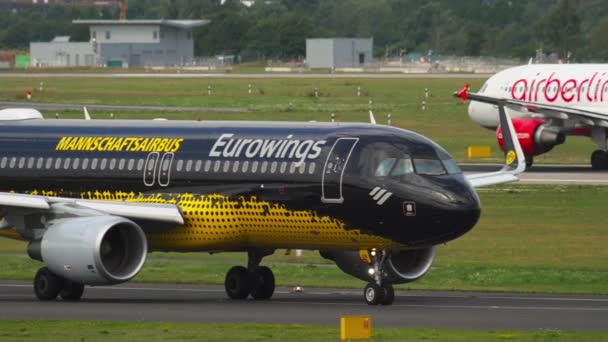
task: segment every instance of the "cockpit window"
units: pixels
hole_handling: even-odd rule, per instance
[[[487,87],[487,83],[484,83],[484,84],[480,90],[479,93],[484,93]]]
[[[406,174],[410,174],[414,173],[414,169],[412,161],[409,157],[404,159],[399,159],[391,174],[393,176],[401,176]]]
[[[395,163],[396,159],[394,158],[387,158],[382,161],[377,168],[375,172],[375,176],[378,177],[384,177],[388,176]]]
[[[398,159],[396,158],[387,158],[382,161],[378,166],[375,172],[375,177],[381,177],[392,176],[397,177],[402,176],[407,174],[411,174],[415,173],[414,166],[412,160],[409,156],[405,155]]]
[[[414,163],[417,174],[424,175],[441,175],[446,174],[446,170],[444,169],[443,165],[440,160],[436,159],[418,159],[414,158]]]
[[[457,174],[462,172],[456,163],[453,159],[443,159],[442,162],[444,166],[448,173],[449,174]]]

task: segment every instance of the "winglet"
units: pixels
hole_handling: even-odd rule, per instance
[[[504,144],[505,166],[503,170],[507,171],[512,174],[518,174],[525,171],[526,165],[525,156],[520,144],[510,116],[506,112],[504,102],[499,102],[499,111],[500,127],[502,127],[502,132]]]
[[[502,128],[502,132],[504,143],[504,148],[505,164],[501,170],[495,172],[467,175],[467,179],[473,187],[479,187],[514,182],[519,180],[516,175],[525,171],[526,166],[525,157],[510,117],[506,112],[504,99],[498,102],[500,124]]]
[[[467,100],[467,94],[470,89],[470,84],[466,82],[465,86],[458,91],[457,91],[456,95],[461,98],[463,102]]]
[[[84,112],[85,120],[91,120],[91,116],[90,116],[86,107],[83,107]]]
[[[370,109],[369,111],[370,123],[374,125],[376,125],[376,120],[374,116],[372,111]]]

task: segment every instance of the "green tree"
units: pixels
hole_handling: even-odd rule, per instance
[[[577,14],[575,0],[561,0],[544,18],[540,23],[541,41],[545,47],[556,51],[560,56],[565,57],[569,52],[573,52],[579,48],[582,40],[581,33],[580,20]]]

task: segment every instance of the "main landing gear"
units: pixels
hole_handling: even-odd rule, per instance
[[[83,295],[84,289],[84,285],[67,280],[52,273],[47,267],[42,267],[36,274],[34,281],[34,291],[36,296],[39,300],[46,301],[55,300],[59,295],[63,300],[70,301],[79,301]]]
[[[593,170],[604,170],[608,169],[608,152],[601,150],[595,150],[591,155],[591,165]]]
[[[272,270],[265,266],[259,266],[263,257],[272,254],[274,251],[248,251],[248,267],[238,266],[234,266],[227,272],[225,280],[225,289],[228,296],[232,299],[246,299],[250,294],[253,299],[260,300],[266,300],[271,298],[275,289],[275,279]]]
[[[393,286],[385,278],[385,274],[383,270],[383,266],[388,254],[383,250],[379,253],[374,250],[372,250],[370,254],[371,262],[369,271],[374,280],[366,285],[364,292],[364,300],[369,305],[390,305],[393,303],[395,295]]]

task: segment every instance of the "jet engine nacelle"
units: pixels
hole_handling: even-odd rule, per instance
[[[28,248],[28,254],[35,259],[42,260],[53,273],[74,282],[90,285],[112,285],[128,281],[138,274],[144,264],[147,252],[147,243],[145,235],[140,227],[135,223],[125,218],[107,215],[59,219],[53,221],[40,242],[32,242]]]
[[[523,151],[525,155],[530,156],[538,155],[549,151],[555,146],[565,142],[565,134],[556,128],[545,125],[544,120],[521,118],[512,120],[514,128]],[[501,126],[497,130],[497,136],[498,144],[502,150],[504,147],[504,143]]]
[[[434,246],[430,248],[393,252],[387,259],[384,265],[384,270],[387,274],[387,280],[393,284],[401,284],[414,281],[422,277],[430,269],[435,257],[435,251]],[[334,261],[339,268],[344,272],[348,274],[364,281],[372,281],[373,279],[369,272],[370,266],[360,259],[359,252],[353,251],[322,251],[321,255],[326,258]]]

